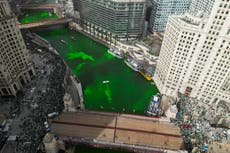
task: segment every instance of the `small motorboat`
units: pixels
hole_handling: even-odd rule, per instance
[[[110,48],[108,51],[108,53],[120,59],[124,58],[124,54],[120,51],[119,50],[114,48]]]
[[[160,96],[158,95],[153,95],[151,98],[149,106],[147,111],[147,115],[154,116],[158,116],[159,112],[159,106],[161,101],[160,100]]]
[[[109,83],[110,81],[109,80],[105,80],[104,82],[103,80],[103,84]]]
[[[61,40],[61,43],[66,44],[68,44],[63,40]]]

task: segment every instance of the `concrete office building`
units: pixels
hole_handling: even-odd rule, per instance
[[[152,31],[163,33],[164,33],[168,20],[169,16],[172,15],[181,15],[188,11],[192,0],[149,0],[149,2],[152,8],[152,11],[150,17],[149,26],[149,30]]]
[[[146,0],[90,0],[75,0],[75,5],[74,3],[75,8],[77,8],[80,13],[80,17],[83,23],[87,25],[91,29],[97,29],[101,33],[107,33],[112,35],[112,37],[116,37],[119,40],[123,40],[136,39],[142,36],[143,31],[144,27],[145,16],[146,4]]]
[[[176,96],[178,92],[183,93],[188,96],[193,97],[206,102],[217,102],[221,100],[230,102],[230,90],[229,86],[230,74],[230,14],[229,16],[230,8],[230,0],[216,0],[213,6],[211,13],[208,18],[203,16],[204,17],[195,16],[188,14],[181,16],[171,16],[165,32],[163,43],[160,54],[159,60],[154,77],[154,80],[161,93],[167,95]]]
[[[23,85],[29,82],[34,74],[34,72],[32,66],[28,60],[28,55],[26,47],[23,39],[17,24],[18,22],[16,18],[12,12],[8,3],[7,0],[0,0],[0,55],[0,96],[15,95],[16,95],[17,91],[21,89]]]

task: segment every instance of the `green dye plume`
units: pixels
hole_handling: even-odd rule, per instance
[[[86,87],[84,91],[84,95],[86,96],[91,94],[92,92],[90,88],[88,87]]]
[[[112,103],[111,91],[109,85],[106,85],[106,90],[105,88],[104,92],[107,97],[108,102],[111,103]]]
[[[68,60],[73,60],[74,59],[81,58],[82,60],[86,60],[95,61],[95,59],[91,56],[87,54],[86,54],[83,52],[70,52],[72,53],[67,53],[66,56]]]

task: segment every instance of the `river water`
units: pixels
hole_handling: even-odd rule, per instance
[[[44,30],[37,31],[38,34],[50,42],[56,49],[64,59],[71,68],[76,76],[80,79],[83,88],[85,108],[89,110],[94,110],[116,112],[144,115],[149,103],[151,95],[158,93],[158,89],[156,87],[153,82],[148,81],[142,76],[138,73],[129,68],[121,59],[118,59],[107,53],[108,48],[77,32],[63,27],[56,27],[54,28],[49,28]],[[109,83],[103,83],[103,81],[107,81]],[[65,42],[61,42],[62,39]]]

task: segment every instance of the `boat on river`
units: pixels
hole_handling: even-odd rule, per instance
[[[160,100],[160,96],[158,95],[153,95],[151,98],[149,106],[147,111],[147,115],[150,116],[158,116],[159,114],[159,110]]]
[[[105,84],[111,82],[108,80],[106,80],[101,83]]]
[[[137,71],[139,71],[140,67],[137,62],[133,59],[128,58],[123,62],[125,62],[127,66],[129,66],[132,70]]]
[[[74,36],[71,36],[72,41],[73,40],[76,40]]]
[[[120,59],[124,58],[124,54],[120,51],[119,50],[114,48],[110,48],[108,51],[108,53]]]
[[[148,74],[144,69],[140,69],[139,72],[142,76],[144,76],[145,79],[149,81],[153,80],[152,79],[151,75]]]
[[[61,43],[66,44],[67,44],[66,41],[62,40],[61,39]]]

